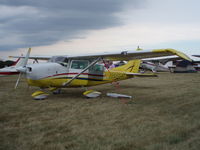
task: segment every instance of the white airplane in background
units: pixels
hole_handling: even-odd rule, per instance
[[[21,75],[21,74],[25,74],[26,79],[29,86],[35,86],[40,88],[41,90],[33,93],[32,96],[36,99],[42,99],[46,98],[48,94],[43,91],[43,89],[48,89],[52,91],[58,90],[62,88],[79,87],[86,87],[115,82],[132,78],[136,76],[151,76],[153,75],[139,73],[139,68],[141,61],[140,59],[157,57],[177,55],[187,60],[192,61],[189,57],[184,54],[183,53],[173,49],[160,49],[137,51],[124,51],[113,53],[105,53],[85,55],[78,55],[74,56],[70,55],[58,56],[29,56],[31,49],[29,48],[28,52],[25,57],[23,56],[12,56],[18,58],[25,58],[21,67],[16,68],[20,73],[16,83],[15,88],[17,88]],[[128,61],[128,63],[122,66],[117,67],[109,70],[105,69],[104,65],[97,63],[104,60],[119,61]],[[45,59],[49,61],[45,63],[31,64],[27,64],[28,59]],[[85,92],[88,93],[88,91]]]
[[[198,60],[194,62],[196,63],[195,67],[197,71],[200,71],[200,61]],[[195,57],[200,57],[200,55],[191,55]]]
[[[183,60],[183,58],[176,56],[172,56],[174,57],[161,58],[145,59],[142,60],[141,67],[143,69],[151,70],[153,72],[166,72],[170,71],[170,67],[174,66],[173,65],[173,61],[182,60]]]
[[[159,62],[144,61],[142,61],[141,66],[141,68],[145,70],[149,70],[153,72],[165,72],[169,71],[168,64],[164,65]]]
[[[24,60],[24,58],[18,58],[16,62],[15,60],[15,62],[12,66],[6,67],[0,69],[0,78],[2,76],[6,76],[19,74],[19,71],[16,70],[16,68],[20,67],[22,64]]]

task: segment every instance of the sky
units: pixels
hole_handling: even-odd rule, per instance
[[[108,52],[126,50],[135,50],[139,46],[144,49],[173,48],[181,51],[189,55],[196,54],[200,54],[200,0],[145,0],[55,0],[0,0],[0,59],[6,59],[11,55],[21,55],[21,52],[25,54],[28,48],[32,46],[32,55],[71,55],[101,52]]]

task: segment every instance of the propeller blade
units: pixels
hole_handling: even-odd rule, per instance
[[[31,50],[31,48],[29,48],[25,58],[22,66],[25,67],[26,67],[30,54]]]
[[[16,89],[18,85],[22,74],[25,73],[26,73],[26,66],[30,55],[31,49],[32,48],[29,48],[25,58],[22,64],[23,65],[16,69],[20,72],[20,73],[17,80],[15,85],[15,89]]]
[[[17,80],[15,85],[15,89],[16,89],[20,80],[21,76],[22,73],[20,73]]]

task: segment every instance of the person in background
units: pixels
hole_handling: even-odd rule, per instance
[[[111,60],[109,63],[109,69],[115,68],[115,66]]]

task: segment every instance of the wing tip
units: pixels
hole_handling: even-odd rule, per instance
[[[168,49],[156,49],[152,51],[155,52],[168,52],[173,53],[173,54],[178,56],[182,58],[191,62],[193,61],[191,58],[182,52],[171,48],[166,48]]]

